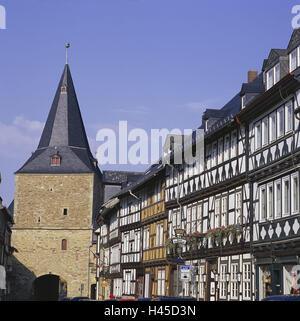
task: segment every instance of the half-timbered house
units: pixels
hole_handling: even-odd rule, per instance
[[[260,300],[269,295],[299,293],[299,274],[297,275],[299,269],[300,239],[299,204],[299,166],[300,156],[299,117],[295,115],[295,111],[298,107],[300,102],[300,59],[300,30],[296,29],[293,33],[289,43],[287,49],[271,49],[268,59],[263,63],[263,79],[266,91],[244,108],[238,116],[239,121],[249,128],[249,178],[252,186],[253,207],[250,212],[253,217],[253,253],[255,258],[256,276],[256,299]]]

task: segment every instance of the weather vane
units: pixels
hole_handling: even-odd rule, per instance
[[[68,64],[68,48],[70,48],[70,43],[66,43],[65,48],[66,46],[66,64]]]

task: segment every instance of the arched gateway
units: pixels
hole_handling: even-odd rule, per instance
[[[39,277],[34,280],[33,285],[33,294],[34,300],[39,301],[58,301],[67,296],[67,283],[62,278],[57,275],[48,274]]]

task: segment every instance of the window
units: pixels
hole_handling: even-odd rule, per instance
[[[268,117],[267,117],[262,120],[262,144],[264,145],[268,144]]]
[[[270,142],[274,141],[275,139],[276,141],[276,112],[272,112],[274,113],[270,114],[269,119],[269,132]]]
[[[251,267],[250,263],[244,263],[243,266],[243,298],[246,300],[251,300]]]
[[[67,250],[67,240],[65,239],[63,239],[61,243],[61,250]]]
[[[215,143],[213,144],[212,153],[212,167],[216,166],[217,162],[217,143]]]
[[[280,80],[280,64],[278,63],[277,65],[268,71],[266,76],[267,78],[267,90],[268,90]]]
[[[160,223],[156,225],[156,247],[160,247],[163,246],[163,238],[164,234],[163,223]]]
[[[235,130],[232,134],[231,139],[231,158],[236,157],[237,153],[237,134]]]
[[[273,185],[271,182],[269,185],[268,183],[267,190],[267,205],[268,219],[273,218]]]
[[[157,295],[160,296],[164,296],[165,294],[165,270],[158,270],[157,288]]]
[[[198,205],[197,214],[197,230],[198,232],[202,232],[202,212],[203,208],[202,204],[200,204]]]
[[[220,298],[222,299],[226,299],[227,295],[227,284],[226,279],[227,265],[225,264],[221,264],[220,269]]]
[[[267,72],[267,90],[269,90],[274,84],[274,72],[272,68],[271,70]]]
[[[61,162],[61,158],[57,155],[53,156],[51,158],[51,166],[60,166]]]
[[[242,110],[245,106],[246,99],[245,95],[241,97],[241,102]]]
[[[261,220],[265,220],[266,218],[266,191],[265,186],[262,186],[260,190],[260,216]]]
[[[205,272],[205,266],[201,265],[199,267],[199,274],[200,278],[199,287],[199,297],[200,299],[204,299],[204,295],[205,289],[204,283],[203,276]]]
[[[187,223],[186,230],[188,234],[191,233],[191,208],[190,206],[187,210],[187,217],[186,221]]]
[[[148,228],[144,230],[143,246],[143,248],[144,250],[149,249],[149,238],[150,234],[148,233],[150,233],[149,228]]]
[[[222,209],[221,222],[221,226],[226,226],[227,224],[226,225],[227,219],[227,196],[222,198]]]
[[[255,125],[255,145],[256,149],[262,148],[261,147],[261,122],[260,122]]]
[[[280,218],[281,216],[281,180],[275,182],[275,216],[276,218]]]
[[[292,130],[293,128],[293,106],[292,101],[289,101],[285,106],[285,118],[286,122],[285,123],[285,131],[288,132]]]
[[[61,89],[61,93],[66,93],[67,91],[67,87],[66,86],[62,86]]]
[[[196,232],[197,226],[197,207],[195,206],[192,207],[192,213],[191,230],[192,234],[194,232]]]
[[[299,180],[298,173],[297,173],[293,175],[292,176],[292,213],[294,214],[299,212]]]
[[[290,214],[290,182],[289,177],[287,177],[283,179],[283,197],[282,195],[283,203],[283,215],[285,215],[285,216]]]
[[[298,63],[297,62],[297,48],[291,52],[290,57],[290,72],[294,71],[297,67]]]
[[[66,216],[67,216],[68,212],[68,210],[69,209],[65,208],[63,210],[63,215]]]
[[[220,140],[219,138],[218,145],[218,164],[222,163],[223,161],[223,138],[221,138]]]
[[[283,107],[282,107],[278,109],[277,114],[277,136],[279,137],[283,135],[284,133],[284,111]]]
[[[215,228],[218,228],[220,225],[220,205],[221,199],[217,199],[215,202]]]
[[[224,161],[228,160],[229,159],[230,147],[230,139],[229,135],[225,137],[224,155]]]
[[[236,200],[235,209],[236,215],[236,219],[241,218],[242,206],[242,192],[237,192],[236,195]],[[242,224],[241,220],[240,223],[241,224]]]
[[[238,280],[237,276],[238,270],[238,265],[239,264],[235,263],[231,265],[231,298],[234,299],[238,299]]]

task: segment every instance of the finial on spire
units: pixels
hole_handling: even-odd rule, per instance
[[[66,43],[65,48],[66,46],[66,64],[68,64],[68,48],[70,47],[70,43]]]

